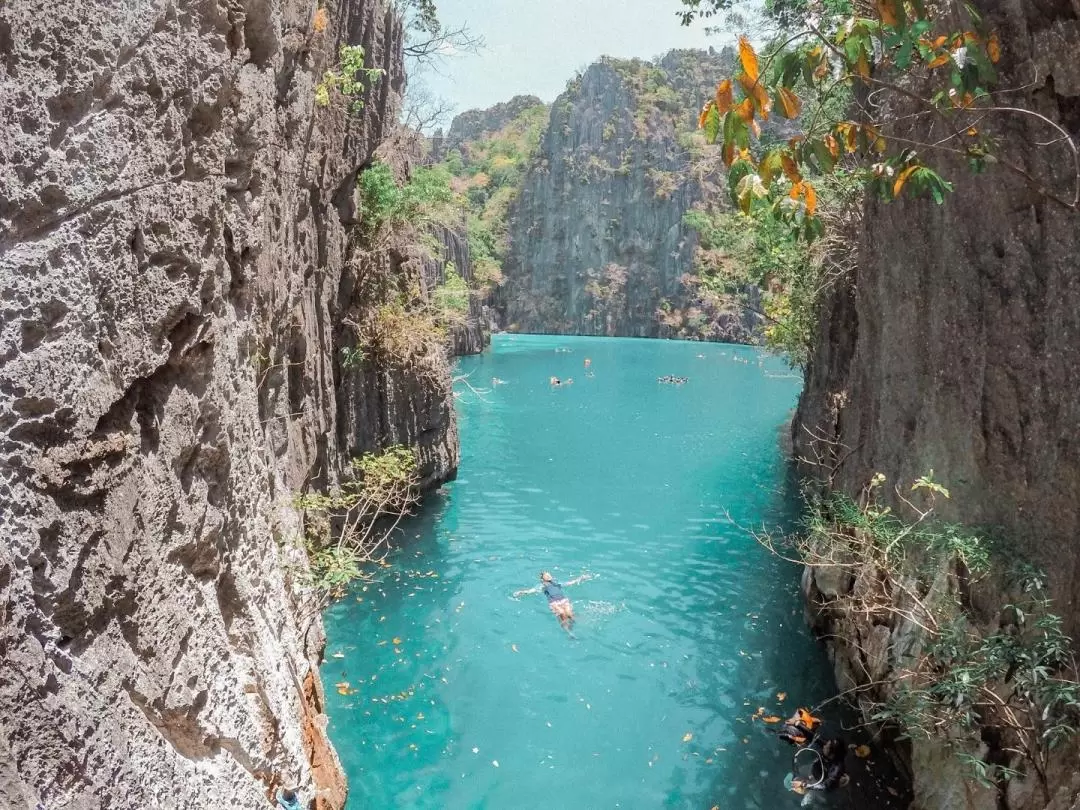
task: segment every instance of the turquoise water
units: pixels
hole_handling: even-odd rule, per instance
[[[325,614],[329,641],[323,675],[329,695],[330,732],[350,779],[350,809],[369,808],[705,808],[797,808],[799,800],[782,786],[792,755],[753,715],[760,706],[776,716],[834,693],[826,660],[802,624],[796,569],[772,558],[740,527],[790,522],[793,506],[778,443],[797,397],[799,382],[781,361],[747,347],[626,339],[496,336],[491,352],[460,361],[459,370],[481,394],[459,385],[462,455],[459,478],[429,499],[422,513],[408,523],[400,547],[374,584],[358,587]],[[565,581],[587,570],[596,578],[566,589],[578,616],[573,638],[561,630],[541,594],[512,599],[513,591],[535,585],[542,568]],[[658,384],[658,375],[689,377],[683,386]],[[573,385],[552,389],[550,376],[573,377]],[[885,806],[851,802],[850,790],[840,806]]]

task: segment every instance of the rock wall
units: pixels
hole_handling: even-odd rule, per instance
[[[587,68],[554,103],[541,147],[509,216],[510,254],[504,268],[507,280],[498,300],[507,328],[533,332],[666,337],[663,316],[694,304],[695,294],[685,281],[692,271],[696,235],[682,224],[683,215],[700,199],[720,199],[718,165],[703,158],[704,144],[695,140],[696,120],[703,99],[710,97],[717,82],[733,70],[733,53],[708,51],[673,51],[654,63],[604,58]],[[701,333],[712,338],[748,341],[755,323],[753,317],[735,307],[702,324]]]
[[[291,496],[301,489],[331,485],[350,453],[397,441],[418,445],[428,482],[452,476],[458,454],[446,367],[352,370],[340,361],[341,324],[363,304],[356,279],[410,270],[392,257],[354,256],[355,178],[395,120],[403,81],[400,22],[382,0],[327,0],[318,15],[312,0],[105,0],[51,5],[11,0],[0,7],[0,432],[0,806],[7,808],[264,808],[277,785],[296,784],[322,808],[341,807],[345,785],[326,735],[316,666],[322,628],[317,615],[303,615],[298,598],[305,562]],[[342,44],[362,44],[369,64],[386,72],[364,92],[362,112],[349,115],[340,97],[323,109],[312,104],[316,84]]]
[[[837,291],[825,308],[819,345],[810,368],[794,427],[795,448],[807,471],[854,495],[880,470],[893,481],[911,481],[932,469],[953,495],[936,509],[941,519],[997,528],[1015,545],[1015,551],[1049,571],[1056,610],[1065,617],[1074,639],[1080,627],[1080,414],[1080,277],[1080,215],[1000,166],[975,177],[962,162],[934,155],[957,189],[941,208],[925,200],[904,199],[887,206],[871,199],[866,206],[854,283]],[[1004,49],[999,88],[1021,88],[1005,95],[1007,105],[1036,111],[1080,138],[1079,4],[1072,0],[1020,4],[1003,0],[978,0],[975,4],[999,32]],[[924,743],[912,752],[917,808],[1076,808],[1075,751],[1062,754],[1052,771],[1053,800],[1013,785],[1002,800],[964,783],[955,759],[938,745]],[[1000,139],[1002,156],[1032,174],[1046,191],[1071,201],[1077,184],[1072,155],[1056,137],[1056,131],[1031,115],[1002,113],[983,122],[982,129]],[[842,634],[856,646],[876,635],[876,674],[885,677],[898,669],[902,638],[912,628],[875,628],[864,618],[846,617]],[[833,646],[839,674],[866,671],[867,660],[849,644]],[[813,594],[857,586],[857,582],[823,583],[817,571],[806,584]],[[926,124],[912,118],[897,134],[918,141],[929,140]],[[1002,593],[985,595],[1000,606]]]
[[[475,281],[467,234],[467,226],[463,224],[456,229],[438,225],[432,227],[432,233],[438,247],[435,255],[423,257],[423,275],[426,287],[429,291],[445,280],[445,271],[451,262],[464,281],[471,285]],[[473,291],[470,295],[468,312],[462,325],[453,324],[449,329],[449,349],[453,357],[481,353],[490,342],[491,323],[489,309],[478,292]]]

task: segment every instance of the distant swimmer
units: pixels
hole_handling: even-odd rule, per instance
[[[569,581],[564,585],[556,581],[550,573],[545,571],[540,574],[540,585],[517,591],[513,594],[514,598],[542,591],[547,598],[549,608],[556,617],[563,628],[568,632],[572,630],[575,619],[571,602],[565,594],[562,589],[593,578],[591,574],[584,574]]]
[[[506,384],[506,381],[501,379],[497,377],[493,377],[491,381],[491,385],[495,386],[503,384]]]
[[[549,381],[550,385],[556,387],[563,385],[561,381],[558,377],[552,376]]]
[[[584,361],[584,366],[587,370],[591,365],[591,359],[589,358],[585,358]]]

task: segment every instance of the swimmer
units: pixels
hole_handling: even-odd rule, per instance
[[[567,379],[563,381],[563,385],[572,385],[573,383],[573,378],[567,378]]]
[[[589,358],[585,358],[584,361],[584,368],[588,369],[591,365],[591,359]]]
[[[549,382],[552,387],[558,387],[562,385],[561,380],[557,377],[551,376]]]
[[[563,628],[569,633],[572,629],[575,620],[572,605],[563,592],[562,588],[571,586],[587,580],[593,578],[590,574],[583,574],[563,584],[556,581],[550,573],[545,571],[540,574],[541,584],[532,588],[524,589],[517,591],[513,594],[514,598],[542,591],[547,598],[549,608],[556,617]]]

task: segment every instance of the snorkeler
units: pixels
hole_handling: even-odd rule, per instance
[[[842,738],[816,740],[803,750],[809,750],[817,754],[808,779],[792,778],[791,789],[800,794],[806,794],[801,805],[807,807],[814,803],[813,794],[806,791],[826,792],[847,784],[848,778],[846,774],[846,744]]]
[[[545,571],[540,574],[541,585],[517,591],[513,594],[514,599],[524,595],[542,591],[547,598],[549,608],[556,617],[563,628],[568,632],[572,630],[574,619],[572,604],[561,588],[577,584],[592,578],[591,574],[584,574],[563,584],[556,581],[550,573]]]

